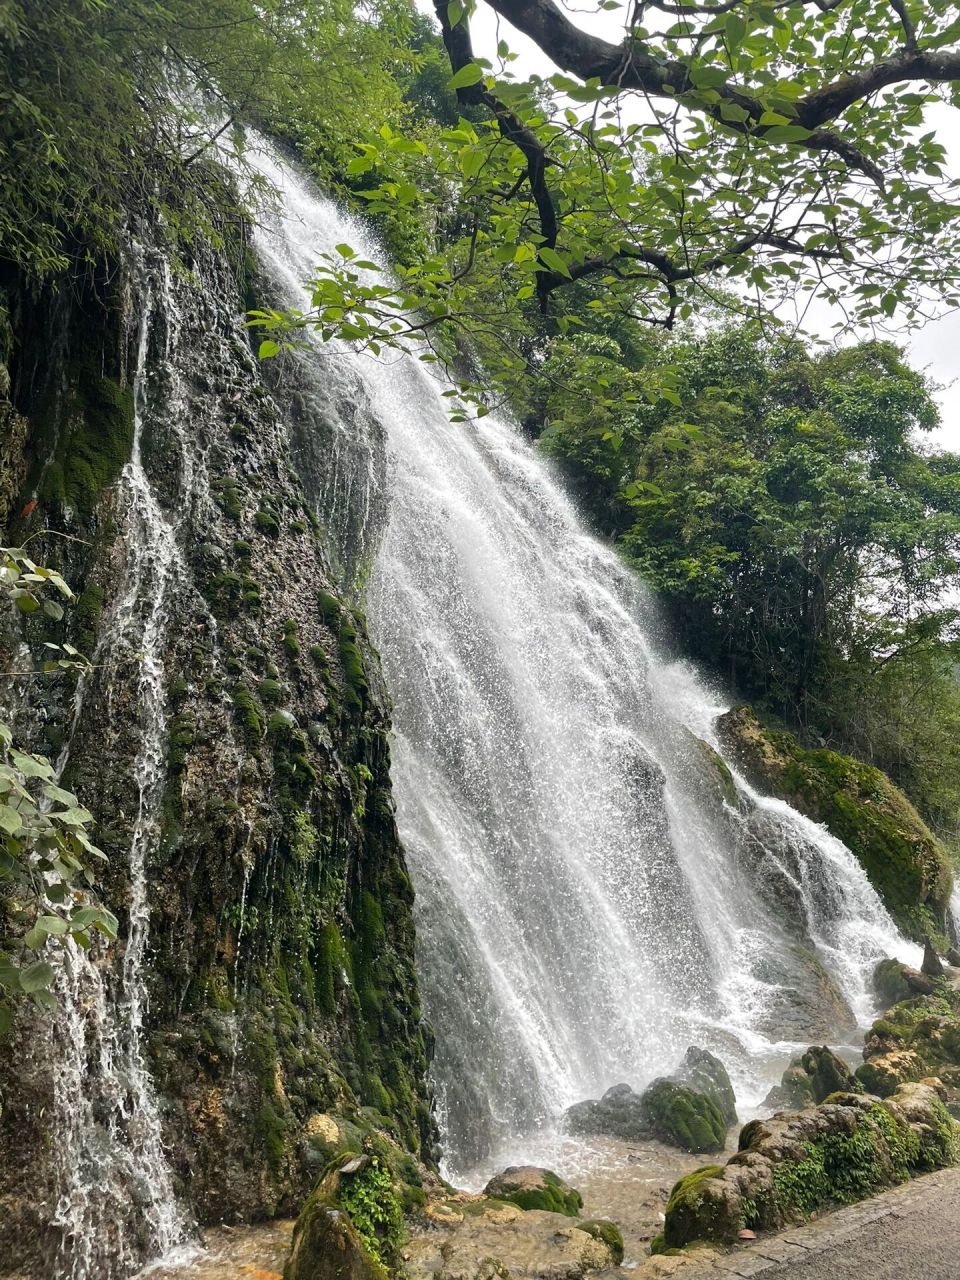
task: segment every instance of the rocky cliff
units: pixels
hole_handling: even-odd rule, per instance
[[[136,1208],[156,1195],[136,1156],[154,1108],[174,1193],[187,1218],[232,1220],[296,1210],[324,1162],[327,1114],[388,1126],[402,1146],[429,1158],[434,1134],[425,1086],[426,1054],[413,961],[412,891],[396,829],[390,787],[387,700],[360,611],[332,576],[324,549],[324,514],[307,499],[324,487],[291,450],[288,394],[265,383],[241,320],[255,282],[255,266],[236,226],[225,228],[224,248],[196,244],[187,260],[172,261],[156,229],[139,228],[123,261],[82,268],[37,298],[12,274],[0,280],[2,381],[0,388],[0,514],[8,544],[32,537],[36,558],[61,567],[79,596],[60,631],[95,663],[83,680],[31,676],[5,682],[3,707],[23,740],[64,764],[64,777],[99,820],[98,840],[109,857],[101,891],[122,922],[118,947],[77,963],[59,986],[64,1015],[23,1014],[0,1059],[0,1255],[18,1276],[49,1276],[54,1254],[67,1269],[84,1250],[89,1274],[113,1275],[120,1233],[130,1256],[151,1249]],[[2,655],[8,670],[31,661],[12,626]],[[35,652],[44,635],[38,623],[27,637]]]

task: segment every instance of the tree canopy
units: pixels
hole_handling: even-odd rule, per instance
[[[371,279],[336,259],[322,264],[311,319],[328,331],[380,345],[426,335],[440,354],[499,332],[500,355],[483,354],[492,377],[516,364],[516,304],[554,310],[566,328],[583,322],[577,310],[556,302],[556,295],[589,280],[593,311],[666,329],[712,305],[767,318],[789,301],[802,317],[814,295],[836,306],[840,325],[894,318],[914,322],[958,302],[958,186],[944,171],[945,149],[927,120],[932,105],[955,102],[960,78],[960,27],[953,4],[907,0],[879,6],[868,0],[655,0],[627,5],[611,0],[571,17],[551,0],[480,0],[502,20],[496,48],[474,49],[471,30],[476,4],[439,0],[437,9],[462,119],[428,137],[388,130],[360,145],[348,172],[365,176],[364,198],[379,217],[415,214],[436,233],[428,250],[403,263],[399,282]],[[515,79],[510,27],[532,40],[559,69],[551,76]],[[476,302],[496,298],[507,324]],[[620,39],[606,40],[594,31],[620,23]]]

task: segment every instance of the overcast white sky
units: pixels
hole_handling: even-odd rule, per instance
[[[960,450],[960,311],[955,311],[910,333],[891,325],[882,334],[907,345],[912,365],[927,372],[942,388],[938,394],[943,422],[934,439],[941,447]],[[492,9],[481,3],[471,21],[474,51],[477,56],[495,58],[498,38],[504,38],[512,51],[520,56],[510,69],[519,77],[532,74],[549,75],[556,69],[534,44],[499,19]],[[960,174],[960,112],[945,105],[932,108],[925,128],[937,128],[940,142],[947,148],[951,172]],[[608,39],[617,40],[622,17],[614,12],[583,14],[579,24],[595,32],[601,27]],[[807,330],[815,332],[822,325],[820,336],[831,339],[833,317],[830,308],[825,305],[808,313]],[[431,0],[416,0],[423,12],[433,14]]]

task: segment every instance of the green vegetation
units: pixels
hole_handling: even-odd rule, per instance
[[[394,1188],[393,1178],[389,1169],[377,1156],[372,1156],[360,1172],[350,1175],[342,1175],[338,1192],[338,1203],[344,1208],[367,1249],[376,1260],[387,1266],[393,1266],[398,1259],[400,1246],[404,1236],[404,1219],[402,1206]]]
[[[50,988],[54,978],[53,966],[39,954],[49,939],[61,942],[71,939],[79,946],[89,947],[95,931],[115,940],[117,917],[100,905],[92,891],[94,865],[106,857],[90,838],[93,815],[68,791],[58,785],[55,768],[47,758],[16,748],[10,728],[0,721],[0,907],[6,922],[0,958],[0,1036],[10,1028],[14,1001],[24,997],[43,1007],[55,1006],[56,1000]],[[64,616],[56,597],[74,599],[61,574],[35,563],[23,548],[0,548],[0,598],[22,616],[40,615],[57,622]],[[34,674],[82,671],[89,664],[72,646],[46,641],[46,657]]]

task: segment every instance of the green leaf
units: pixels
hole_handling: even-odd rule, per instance
[[[22,990],[28,993],[37,992],[48,988],[52,983],[55,975],[53,968],[48,962],[38,961],[28,967],[21,972],[20,979]]]
[[[280,350],[280,345],[273,340],[265,339],[260,344],[258,354],[260,359],[270,358],[276,356]]]
[[[804,140],[810,137],[810,131],[801,125],[775,125],[765,129],[760,136],[766,141],[771,142],[789,143]]]
[[[541,260],[547,267],[569,279],[573,278],[567,264],[560,254],[553,249],[545,246],[539,250],[539,256]]]
[[[22,821],[18,812],[8,805],[0,803],[0,831],[3,831],[10,835],[16,834],[22,827]]]
[[[447,88],[452,91],[470,87],[480,82],[483,77],[483,69],[476,63],[468,63],[453,75],[447,82]]]
[[[36,922],[36,927],[41,928],[48,934],[58,936],[66,934],[69,927],[66,921],[57,916],[49,915],[41,915]]]

